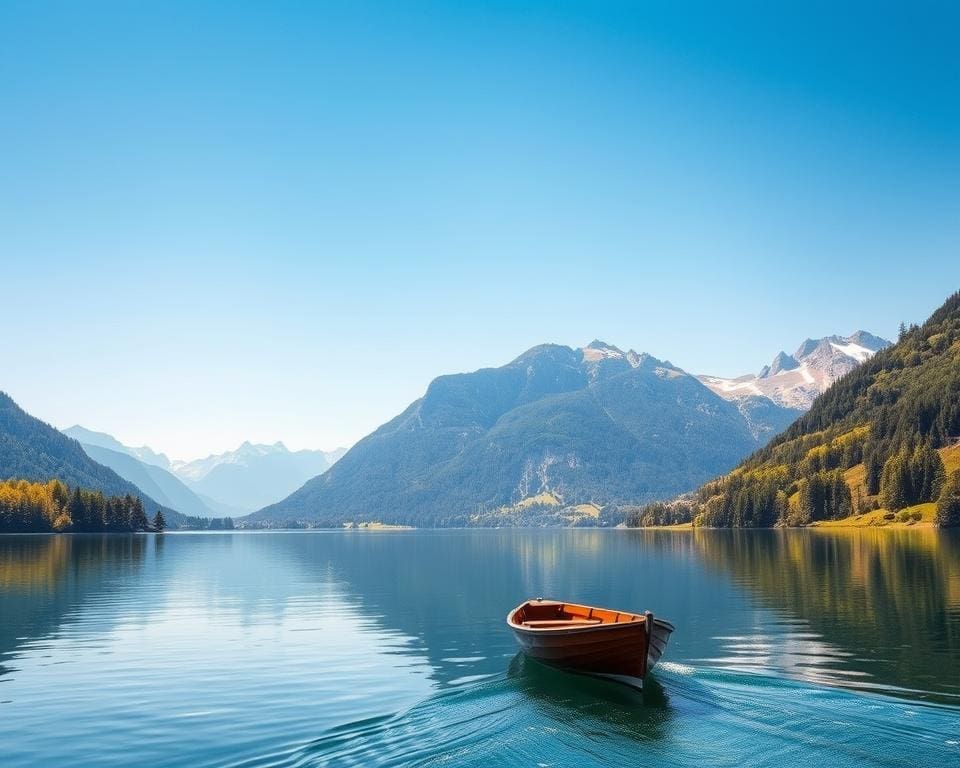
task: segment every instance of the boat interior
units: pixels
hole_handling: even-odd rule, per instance
[[[582,605],[546,600],[533,600],[525,603],[511,614],[511,623],[521,627],[535,629],[565,628],[622,623],[642,622],[646,619],[641,615]]]

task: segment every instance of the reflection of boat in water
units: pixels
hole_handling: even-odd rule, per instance
[[[644,678],[660,658],[674,629],[671,623],[654,617],[652,613],[638,614],[538,598],[526,601],[508,614],[507,622],[524,653],[540,662],[566,670],[608,678],[642,690]]]

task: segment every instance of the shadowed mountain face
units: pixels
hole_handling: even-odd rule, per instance
[[[0,392],[0,477],[24,479],[39,482],[58,479],[70,486],[102,491],[107,495],[125,495],[140,496],[149,512],[162,508],[169,524],[178,525],[185,521],[178,511],[167,507],[109,468],[91,459],[77,441],[68,437],[51,426],[27,414],[5,393]]]
[[[90,430],[78,425],[63,430],[63,433],[77,440],[85,446],[93,446],[129,455],[143,463],[169,470],[171,464],[167,456],[162,453],[157,453],[147,446],[134,447],[125,445],[109,434]]]
[[[336,465],[281,502],[254,513],[249,520],[338,522],[367,520],[422,525],[531,523],[534,515],[584,504],[601,505],[642,502],[683,492],[724,471],[761,443],[738,408],[680,369],[653,357],[595,342],[581,350],[555,345],[535,347],[504,367],[436,378],[422,398],[355,446]]]

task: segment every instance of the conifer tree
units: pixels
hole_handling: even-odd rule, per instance
[[[85,531],[89,530],[89,522],[87,518],[85,505],[79,488],[75,488],[66,507],[66,511],[72,522],[72,529],[75,531]]]
[[[864,461],[865,467],[865,483],[867,495],[877,495],[880,491],[881,476],[883,469],[883,461],[878,447],[871,445],[869,449],[865,449]]]
[[[890,457],[884,465],[880,486],[880,492],[883,505],[889,510],[895,512],[911,504],[912,495],[911,477],[909,462],[903,452],[898,452]]]
[[[831,473],[831,478],[829,498],[829,507],[828,514],[830,519],[839,519],[847,517],[853,513],[852,498],[849,488],[841,471],[835,471]]]
[[[159,533],[164,531],[166,527],[166,523],[162,511],[158,509],[154,517],[153,522],[153,527],[155,531]]]
[[[943,527],[953,527],[960,526],[960,469],[952,473],[949,480],[945,483],[937,503],[934,521],[936,525]]]
[[[137,531],[146,530],[149,525],[141,498],[139,496],[134,499],[132,510],[130,517],[130,526],[132,530]]]
[[[64,483],[58,480],[53,480],[51,483],[51,494],[54,502],[60,510],[65,510],[70,498],[69,490]]]
[[[934,501],[938,498],[945,479],[945,469],[939,453],[928,443],[918,446],[912,454],[910,469],[913,494],[912,503],[916,504]]]

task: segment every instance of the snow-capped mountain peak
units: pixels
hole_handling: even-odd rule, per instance
[[[606,359],[624,359],[625,355],[622,350],[599,340],[594,340],[581,350],[585,361],[590,362],[595,362]]]
[[[792,356],[780,351],[770,365],[763,367],[757,375],[746,375],[734,378],[700,375],[699,380],[725,399],[736,400],[751,396],[763,396],[782,406],[802,410],[809,409],[815,398],[835,381],[891,343],[865,331],[859,330],[849,336],[831,336],[818,339],[806,339]]]
[[[219,454],[212,454],[204,458],[188,461],[179,460],[172,462],[171,469],[174,473],[183,478],[192,481],[200,481],[216,468],[225,465],[239,465],[244,466],[263,457],[292,455],[298,452],[290,452],[282,441],[278,441],[272,444],[244,442],[237,449]],[[333,458],[337,451],[329,452],[316,451],[315,453],[328,455],[331,465],[339,456]]]
[[[651,366],[651,370],[661,369],[657,375],[664,376],[687,375],[684,371],[675,367],[668,361],[661,361],[647,353],[638,353],[632,349],[625,352],[617,347],[598,340],[594,341],[579,350],[582,356],[582,361],[587,372],[589,381],[595,382],[627,370],[640,368],[644,366]]]
[[[785,372],[797,369],[800,365],[796,358],[781,351],[774,359],[771,365],[764,367],[757,378],[765,378],[779,375]]]

